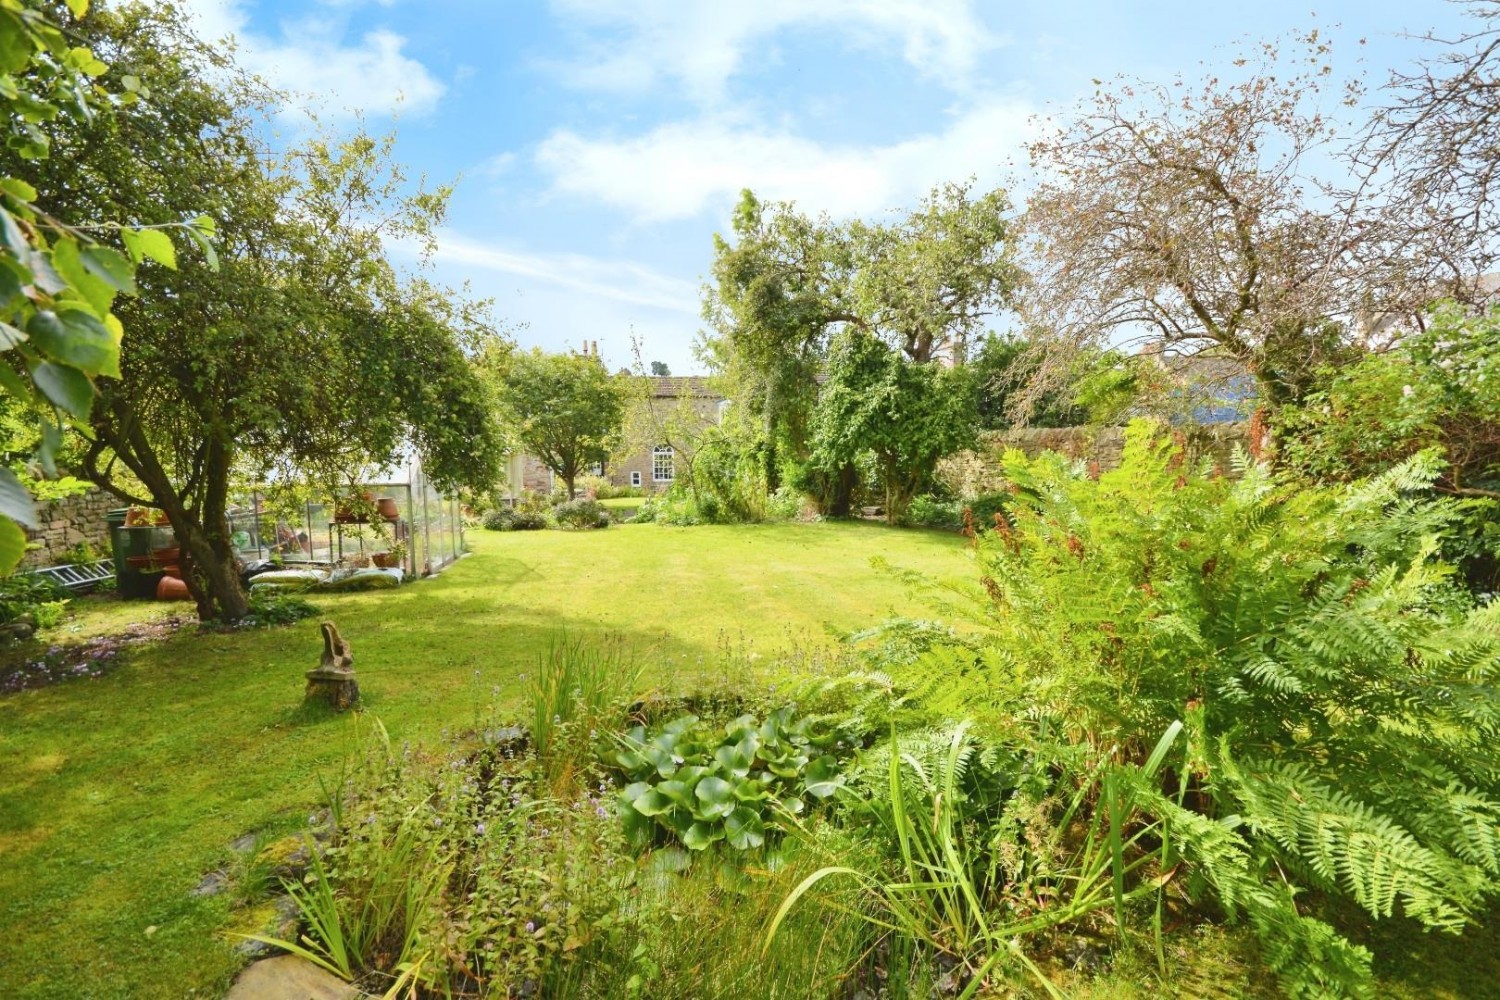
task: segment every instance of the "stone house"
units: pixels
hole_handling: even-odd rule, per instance
[[[624,441],[619,452],[595,471],[617,486],[637,488],[649,493],[661,492],[672,484],[681,465],[679,451],[689,447],[696,432],[720,421],[729,401],[711,387],[706,376],[644,376],[647,385],[626,416]],[[512,502],[524,491],[547,494],[563,482],[535,456],[517,451],[508,456],[505,495]]]

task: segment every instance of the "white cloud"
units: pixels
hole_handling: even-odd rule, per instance
[[[471,271],[475,269],[510,275],[588,296],[633,306],[698,315],[698,286],[690,282],[667,276],[641,265],[624,261],[613,261],[572,253],[546,254],[516,251],[473,239],[448,230],[438,236],[438,248],[432,256],[434,263],[446,269]]]
[[[184,7],[195,21],[197,32],[206,40],[217,41],[233,35],[238,47],[238,62],[325,117],[340,118],[361,112],[386,116],[398,110],[419,114],[434,107],[447,88],[421,63],[404,53],[405,38],[387,30],[370,31],[353,43],[345,39],[343,29],[333,22],[310,18],[282,24],[278,36],[253,31],[242,0],[186,0]]]
[[[1017,157],[1029,132],[1034,108],[1019,99],[995,98],[979,103],[951,120],[945,128],[887,145],[825,145],[799,135],[712,117],[663,125],[635,138],[592,139],[564,129],[551,134],[536,151],[536,163],[552,177],[552,193],[592,199],[622,210],[639,223],[695,218],[706,211],[722,211],[747,187],[766,200],[794,200],[807,211],[826,211],[837,217],[866,216],[906,205],[938,183],[976,176],[983,185],[1001,180],[1002,166]]]
[[[763,49],[769,37],[792,28],[819,29],[848,45],[866,48],[898,44],[904,59],[919,72],[958,88],[966,86],[984,54],[1004,42],[975,15],[973,0],[758,0],[752,3],[708,2],[704,0],[554,0],[554,9],[588,30],[616,28],[625,35],[592,44],[585,58],[564,66],[564,80],[576,85],[614,90],[643,90],[668,80],[682,84],[686,94],[709,103],[719,98],[728,79],[748,66],[750,52]]]

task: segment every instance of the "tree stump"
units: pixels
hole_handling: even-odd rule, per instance
[[[352,707],[358,701],[359,691],[353,668],[353,661],[349,643],[340,636],[333,622],[324,622],[321,627],[324,641],[324,650],[320,666],[306,672],[307,684],[305,691],[305,700],[322,700],[338,711],[344,711]]]

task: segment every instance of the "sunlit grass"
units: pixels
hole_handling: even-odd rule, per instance
[[[302,709],[303,671],[316,665],[321,647],[316,619],[285,629],[202,634],[188,627],[169,640],[133,650],[124,664],[106,676],[0,698],[0,965],[5,997],[174,997],[219,994],[242,962],[216,934],[229,921],[228,895],[200,898],[189,893],[204,872],[227,862],[229,841],[249,831],[286,832],[302,826],[318,796],[317,774],[330,771],[370,724],[356,716],[334,717]],[[920,613],[901,583],[870,565],[872,557],[940,576],[963,577],[969,572],[958,537],[855,524],[688,528],[630,525],[594,532],[469,533],[476,552],[438,577],[395,592],[318,598],[317,602],[351,642],[366,707],[399,740],[423,741],[472,726],[480,709],[494,701],[518,706],[525,673],[561,631],[580,638],[614,635],[644,669],[646,683],[681,689],[701,681],[747,683],[779,651],[827,647],[836,635],[894,614]],[[93,634],[191,607],[110,603],[91,607],[77,634]]]

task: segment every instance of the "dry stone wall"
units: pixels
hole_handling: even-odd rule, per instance
[[[1116,427],[1071,427],[1067,428],[1029,428],[986,432],[980,435],[979,447],[942,461],[938,470],[939,479],[960,495],[970,497],[994,492],[1003,487],[1001,457],[1012,447],[1032,456],[1045,451],[1054,451],[1094,465],[1102,472],[1118,467],[1124,455],[1124,429]],[[1230,459],[1236,447],[1248,447],[1250,429],[1247,422],[1191,426],[1178,431],[1184,436],[1191,462],[1208,455],[1227,473],[1231,468]]]
[[[63,498],[37,507],[38,529],[28,532],[28,541],[37,546],[27,550],[22,563],[23,567],[38,568],[65,563],[64,552],[85,541],[91,544],[101,557],[110,557],[110,541],[106,515],[108,511],[122,506],[118,499],[101,490],[91,489],[85,493]]]

